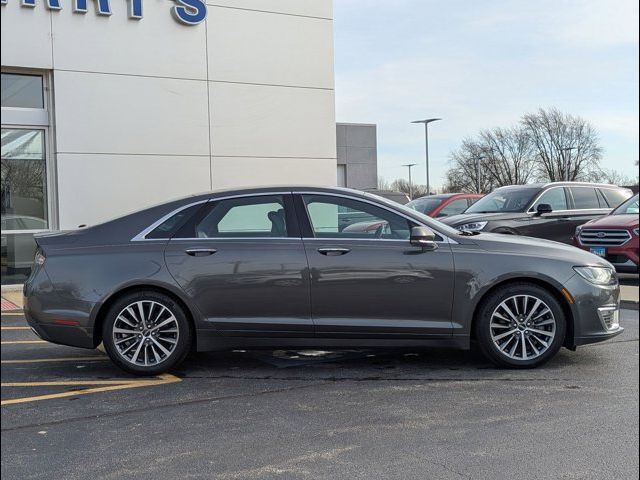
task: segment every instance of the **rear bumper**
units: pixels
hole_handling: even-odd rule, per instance
[[[92,349],[96,347],[94,340],[93,323],[90,317],[91,305],[84,305],[74,304],[69,309],[69,302],[61,298],[54,290],[44,269],[39,269],[32,274],[23,287],[23,310],[26,321],[38,336],[44,340],[58,344],[76,347]]]

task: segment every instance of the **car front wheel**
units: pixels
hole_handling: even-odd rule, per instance
[[[555,355],[563,344],[566,331],[566,319],[560,303],[549,291],[537,285],[524,283],[503,286],[490,295],[483,303],[479,310],[475,325],[475,334],[481,350],[488,359],[500,366],[516,368],[532,368],[543,364]]]
[[[103,341],[107,354],[116,365],[127,372],[139,375],[155,375],[165,372],[179,364],[189,352],[191,341],[191,329],[183,308],[167,295],[151,291],[142,291],[127,295],[115,302],[108,311],[103,326]]]

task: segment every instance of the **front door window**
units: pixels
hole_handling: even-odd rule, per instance
[[[303,198],[306,206],[314,236],[318,238],[342,238],[346,239],[371,238],[405,240],[409,239],[412,223],[406,219],[389,211],[371,204],[347,198],[321,195],[304,195]]]

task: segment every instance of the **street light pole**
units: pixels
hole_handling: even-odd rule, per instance
[[[413,188],[412,181],[411,168],[417,164],[406,164],[401,166],[406,167],[408,168],[408,172],[409,192],[409,196],[412,201],[413,199]]]
[[[423,123],[425,128],[425,147],[426,169],[426,194],[430,196],[430,183],[429,160],[429,156],[428,133],[428,124],[432,122],[438,121],[443,119],[437,118],[429,118],[431,119],[419,120],[410,122],[416,124]]]
[[[564,166],[565,170],[565,181],[569,181],[570,179],[570,167],[571,151],[576,149],[576,147],[566,147],[561,149],[563,153]],[[565,152],[570,152],[567,156]]]

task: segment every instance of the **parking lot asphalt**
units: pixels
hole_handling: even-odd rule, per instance
[[[41,343],[27,328],[21,313],[2,314],[2,479],[169,478],[254,479],[413,479],[556,478],[579,479],[638,479],[638,311],[624,310],[621,317],[626,333],[606,343],[583,347],[576,352],[564,350],[542,369],[521,371],[494,369],[475,352],[439,351],[302,351],[236,352],[194,355],[173,374],[152,378],[137,379],[118,370],[99,352]]]

